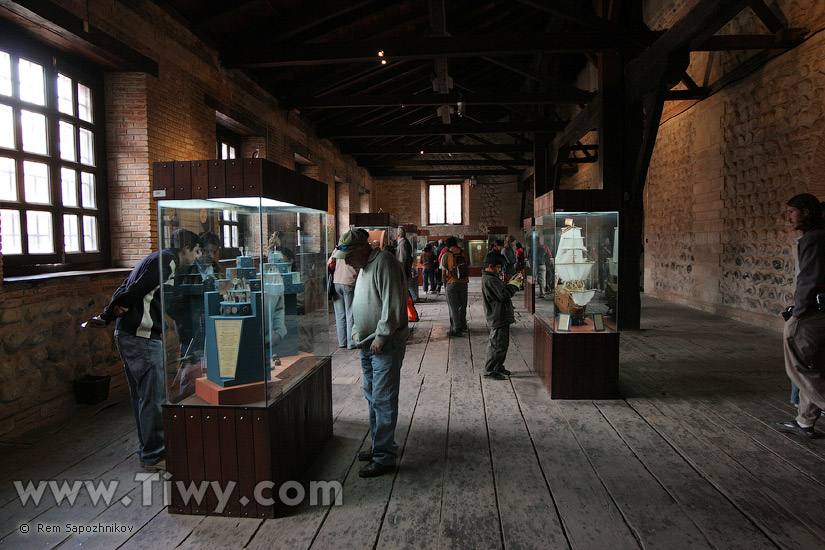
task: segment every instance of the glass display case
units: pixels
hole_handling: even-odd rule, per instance
[[[615,332],[618,289],[617,271],[618,257],[618,212],[557,212],[537,218],[531,241],[531,270],[536,282],[535,293],[535,313],[556,331],[571,332]]]
[[[327,245],[327,185],[264,159],[217,160],[160,162],[153,164],[153,196],[158,204],[158,237],[161,249],[180,243],[175,232],[190,231],[200,235],[204,251],[191,265],[182,265],[161,284],[164,314],[163,339],[166,356],[167,401],[163,406],[166,470],[178,483],[169,490],[169,513],[247,517],[274,517],[284,505],[275,494],[272,499],[249,499],[261,482],[279,484],[301,478],[332,435],[331,365],[326,294],[321,280],[326,273]],[[234,483],[237,487],[219,507],[215,499],[191,499],[183,488],[204,483]]]
[[[534,279],[534,337],[533,358],[534,368],[554,399],[612,399],[618,397],[619,339],[617,320],[619,282],[618,277],[618,262],[619,214],[616,207],[621,201],[615,192],[603,190],[555,190],[535,198],[536,217],[532,220],[531,253],[531,272]]]
[[[535,294],[536,268],[534,267],[533,252],[535,245],[535,234],[532,217],[524,221],[523,239],[520,241],[524,249],[524,289],[525,307],[528,313],[535,313]]]
[[[367,230],[369,234],[368,239],[373,248],[378,248],[385,249],[390,243],[395,247],[397,241],[398,225],[397,218],[394,214],[380,212],[376,213],[350,213],[350,228],[361,228]]]
[[[159,237],[167,247],[174,231],[185,229],[204,235],[211,234],[220,245],[214,257],[201,256],[191,265],[180,268],[164,285],[163,306],[166,313],[163,336],[167,357],[168,402],[182,404],[268,406],[316,368],[329,354],[327,311],[321,290],[326,261],[325,212],[259,197],[158,200]],[[223,257],[223,249],[236,256],[230,258]]]

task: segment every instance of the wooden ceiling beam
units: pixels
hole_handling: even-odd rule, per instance
[[[253,48],[240,48],[222,53],[222,64],[229,68],[262,68],[363,62],[379,64],[378,50],[384,51],[389,63],[401,60],[418,59],[499,56],[531,54],[538,52],[551,52],[560,53],[598,51],[636,51],[636,46],[624,40],[595,33],[561,33],[554,35],[512,35],[425,37],[408,37],[404,39],[375,39],[367,41],[307,44],[284,43],[260,44]]]
[[[802,42],[801,36],[793,36],[794,32],[781,35],[722,35],[712,36],[704,40],[690,49],[693,51],[725,51],[742,50],[785,49],[794,47]]]
[[[485,56],[483,59],[488,62],[512,71],[520,75],[551,87],[556,92],[576,94],[593,96],[592,94],[584,90],[578,88],[558,78],[546,73],[541,72],[530,67],[511,61],[506,61]]]
[[[361,166],[368,167],[382,167],[411,168],[433,166],[527,166],[532,165],[532,161],[525,159],[516,160],[508,159],[459,159],[452,158],[448,159],[433,159],[429,160],[413,159],[400,160],[386,159],[366,160],[360,163]]]
[[[566,122],[552,123],[512,122],[495,122],[493,123],[458,123],[434,125],[429,124],[411,125],[406,124],[396,125],[383,125],[368,127],[361,126],[325,127],[318,128],[317,135],[321,138],[348,138],[402,136],[453,135],[504,133],[554,133],[566,126]]]
[[[442,144],[389,146],[380,143],[366,146],[355,146],[341,145],[341,153],[357,156],[362,155],[410,155],[433,153],[455,154],[460,153],[473,153],[477,154],[492,153],[528,153],[533,151],[533,144],[514,144],[476,145],[454,144],[446,145]]]
[[[534,8],[563,18],[596,31],[618,37],[633,43],[642,48],[655,41],[657,34],[651,31],[643,33],[633,32],[612,21],[601,18],[585,10],[578,4],[560,0],[555,0],[551,2],[534,0],[518,0],[523,4],[528,5]]]
[[[574,104],[587,103],[596,94],[580,90],[563,91],[554,90],[543,93],[503,93],[493,92],[472,94],[452,92],[448,94],[395,94],[340,96],[306,97],[285,98],[280,100],[281,107],[287,109],[293,108],[302,109],[345,109],[357,107],[390,107],[413,106],[431,106],[446,103],[454,104],[459,100],[471,105],[486,105]]]
[[[0,0],[0,20],[7,19],[15,25],[23,28],[25,32],[58,49],[90,60],[114,71],[144,72],[156,77],[160,74],[157,62],[71,12],[54,2],[46,0],[25,3],[6,0]],[[4,34],[17,32],[16,29],[2,29]]]
[[[627,87],[626,104],[633,104],[643,101],[645,97],[673,78],[678,82],[685,70],[680,63],[675,63],[677,57],[687,58],[688,53],[707,40],[746,7],[750,0],[730,0],[722,3],[717,0],[700,0],[670,29],[663,34],[660,38],[627,65],[625,72]],[[677,69],[679,74],[669,74]]]
[[[518,175],[523,171],[516,169],[492,169],[488,170],[466,169],[457,168],[452,170],[377,170],[373,169],[369,170],[371,175],[378,178],[393,177],[410,177],[414,178],[435,177],[461,177],[465,178],[473,176],[493,176]]]
[[[770,32],[776,34],[785,27],[782,22],[764,2],[763,0],[751,0],[750,7]]]

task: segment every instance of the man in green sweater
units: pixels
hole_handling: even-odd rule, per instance
[[[515,322],[513,305],[511,298],[522,286],[522,276],[518,272],[506,284],[501,281],[500,276],[504,260],[501,254],[494,252],[489,252],[485,258],[484,263],[485,268],[482,274],[482,286],[483,302],[487,325],[490,331],[490,338],[486,353],[484,376],[497,380],[504,380],[506,375],[512,374],[503,366],[509,346],[509,325]]]
[[[372,450],[359,452],[358,459],[369,463],[359,470],[360,477],[375,477],[394,470],[398,447],[394,439],[398,410],[400,372],[406,349],[406,339],[409,333],[407,311],[407,283],[402,264],[390,253],[370,247],[364,234],[356,229],[342,235],[333,257],[346,260],[347,264],[360,271],[355,286],[352,304],[353,316],[353,341],[360,346],[364,393],[369,405],[370,432],[372,440]]]

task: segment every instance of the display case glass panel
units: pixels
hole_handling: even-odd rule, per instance
[[[536,281],[535,292],[535,315],[542,317],[545,325],[559,331],[559,314],[569,315],[569,332],[616,332],[616,324],[618,289],[618,212],[557,212],[537,218],[530,239],[531,270]]]
[[[181,267],[163,284],[164,332],[168,402],[189,405],[226,405],[258,407],[269,406],[318,367],[329,355],[327,304],[322,282],[327,257],[325,212],[258,197],[158,201],[159,236],[164,249],[169,247],[173,233],[179,229],[213,233],[212,250],[206,250],[192,265]]]

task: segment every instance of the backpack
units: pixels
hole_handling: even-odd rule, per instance
[[[466,262],[464,255],[460,253],[461,254],[453,254],[454,265],[452,270],[450,270],[450,274],[453,278],[457,279],[461,279],[469,277],[469,266]]]

